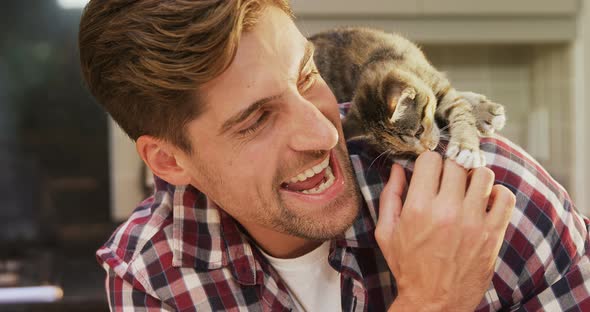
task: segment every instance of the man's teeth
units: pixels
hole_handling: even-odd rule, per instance
[[[332,171],[330,167],[328,167],[325,172],[325,179],[326,181],[322,183],[317,187],[309,190],[305,190],[301,191],[301,193],[306,194],[315,194],[323,192],[326,189],[330,187],[334,183],[335,179],[335,178]]]
[[[289,183],[296,183],[300,181],[304,181],[308,178],[312,177],[328,167],[329,163],[329,157],[325,157],[327,158],[319,164],[298,174],[298,175],[294,177],[289,180]]]

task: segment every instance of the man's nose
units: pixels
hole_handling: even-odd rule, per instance
[[[295,103],[295,108],[292,112],[293,114],[289,119],[291,132],[289,144],[292,149],[296,151],[325,150],[330,150],[337,144],[339,136],[337,129],[331,121],[323,114],[319,108],[312,103],[304,99],[299,99],[298,103]]]

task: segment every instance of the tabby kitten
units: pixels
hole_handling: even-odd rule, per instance
[[[401,36],[367,28],[342,28],[318,34],[309,38],[315,45],[314,59],[321,75],[333,91],[339,103],[352,101],[352,105],[343,123],[346,139],[362,136],[381,151],[396,154],[418,154],[437,147],[442,131],[447,128],[450,135],[446,156],[456,161],[465,168],[485,166],[485,158],[479,148],[479,135],[489,135],[503,127],[505,122],[504,106],[488,100],[485,96],[471,92],[460,92],[454,89],[447,78],[430,64],[417,46]]]

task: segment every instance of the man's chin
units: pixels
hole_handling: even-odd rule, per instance
[[[352,169],[352,165],[348,156],[345,142],[341,140],[337,146],[331,151],[329,166],[334,176],[334,181],[329,187],[317,192],[312,192],[307,194],[282,188],[278,192],[278,199],[282,207],[280,221],[282,230],[292,235],[308,239],[319,240],[326,240],[338,237],[351,227],[358,214],[360,208],[361,195]]]
[[[325,194],[318,195],[298,194],[288,191],[280,194],[283,209],[281,218],[283,227],[289,234],[309,239],[318,240],[326,240],[335,238],[341,236],[345,231],[351,227],[358,214],[360,205],[360,194],[356,186],[354,178],[350,172],[346,172],[349,166],[344,166],[343,170],[339,169],[337,181]]]
[[[315,215],[301,215],[290,210],[286,213],[282,214],[279,230],[288,234],[310,240],[321,240],[319,241],[329,240],[340,237],[351,227],[358,214],[359,209],[359,205],[354,202],[354,196],[343,202],[339,199],[332,205],[325,207]]]

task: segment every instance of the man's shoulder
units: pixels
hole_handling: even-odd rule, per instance
[[[560,183],[554,179],[548,171],[528,153],[520,147],[506,138],[499,136],[482,138],[480,148],[484,153],[488,167],[494,171],[497,184],[501,184],[508,188],[518,196],[530,203],[534,204],[536,209],[543,210],[547,207],[563,209],[567,211],[572,211],[576,209],[568,193]]]
[[[577,211],[567,191],[532,157],[521,148],[506,138],[499,136],[481,138],[480,147],[485,156],[487,165],[495,174],[495,183],[503,185],[512,191],[516,197],[516,205],[506,232],[493,279],[493,287],[486,294],[478,310],[486,310],[490,307],[504,307],[517,306],[536,296],[543,306],[556,299],[557,294],[579,291],[586,296],[587,272],[587,260],[590,255],[590,251],[585,248],[589,245],[588,232],[589,221]],[[405,169],[409,180],[415,163],[411,160],[390,159],[386,160],[365,142],[355,141],[348,144],[350,154],[363,195],[367,201],[372,216],[378,215],[379,197],[383,185],[388,179],[387,173],[393,161],[400,163]],[[437,150],[442,153],[446,149],[443,141]]]
[[[496,166],[504,167],[506,170],[519,172],[526,171],[532,172],[545,183],[552,184],[560,190],[558,191],[565,191],[561,185],[551,177],[551,175],[535,159],[519,146],[508,139],[498,135],[486,137],[481,139],[480,148],[486,156],[486,161],[489,167]]]
[[[486,295],[488,304],[495,305],[494,301],[500,302],[505,306],[514,306],[523,305],[530,298],[536,298],[527,305],[554,306],[558,301],[567,299],[559,298],[560,294],[579,292],[582,297],[588,295],[586,290],[588,280],[587,269],[587,260],[590,255],[588,244],[588,220],[576,210],[575,206],[568,193],[538,162],[521,148],[507,139],[498,136],[483,139],[481,143],[488,165],[495,172],[495,183],[503,185],[512,191],[516,197],[516,205],[504,237],[504,243],[500,252],[493,281],[495,288]],[[568,303],[575,305],[575,301]]]
[[[118,227],[104,245],[96,252],[97,260],[107,272],[111,272],[131,282],[136,283],[136,279],[146,274],[149,264],[157,258],[164,260],[172,255],[172,202],[167,196],[160,193],[156,193],[139,204],[127,220]]]
[[[143,201],[136,207],[126,221],[119,225],[101,249],[106,248],[116,251],[118,256],[126,262],[130,262],[152,239],[162,239],[162,237],[154,237],[159,233],[166,233],[172,222],[172,203],[169,197],[157,192]]]
[[[208,310],[222,310],[220,296],[225,294],[218,294],[215,287],[224,287],[228,289],[240,289],[231,277],[233,272],[226,259],[222,259],[224,252],[221,239],[208,225],[204,220],[212,221],[214,227],[219,225],[217,210],[207,205],[206,196],[190,186],[174,187],[157,178],[155,193],[139,205],[125,222],[118,227],[108,240],[96,253],[98,261],[103,267],[114,288],[107,291],[114,292],[123,291],[123,287],[130,287],[135,291],[147,294],[178,310],[193,308]],[[236,290],[235,298],[245,295]]]

